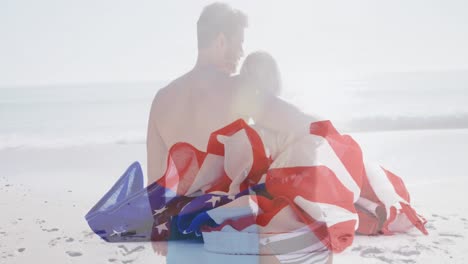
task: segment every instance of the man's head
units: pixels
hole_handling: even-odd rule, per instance
[[[213,3],[204,8],[197,22],[197,32],[199,59],[205,59],[216,65],[219,69],[228,73],[235,73],[239,61],[243,54],[244,29],[248,26],[247,16],[239,10],[234,9],[228,5],[223,3]],[[200,58],[201,55],[208,58]]]

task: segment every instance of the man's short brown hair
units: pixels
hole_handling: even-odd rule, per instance
[[[248,25],[248,20],[246,15],[241,11],[233,8],[227,4],[216,2],[205,7],[202,12],[197,22],[197,31],[198,49],[207,47],[220,33],[224,33],[227,38],[229,38],[239,30],[246,28]]]

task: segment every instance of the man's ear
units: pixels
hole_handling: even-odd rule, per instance
[[[221,49],[221,50],[225,49],[226,45],[226,37],[224,33],[219,33],[216,38],[215,40],[215,44],[216,48]]]

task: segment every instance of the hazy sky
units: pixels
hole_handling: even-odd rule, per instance
[[[0,0],[0,86],[31,84],[171,80],[192,68],[196,57],[196,21],[203,7],[213,1],[99,0],[66,1],[62,0]],[[436,1],[421,0],[363,1],[260,1],[245,0],[241,1],[229,1],[233,6],[243,10],[249,15],[250,25],[246,33],[245,52],[261,49],[271,52],[277,59],[286,79],[295,76],[324,72],[333,73],[348,73],[382,71],[398,71],[468,69],[468,2],[444,0]]]

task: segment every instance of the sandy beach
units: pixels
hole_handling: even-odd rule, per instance
[[[112,185],[133,161],[140,161],[146,168],[146,149],[144,144],[103,144],[71,147],[41,148],[13,148],[0,150],[0,166],[2,170],[0,181],[0,263],[195,263],[254,263],[265,262],[251,256],[234,256],[209,253],[204,250],[202,244],[185,242],[106,243],[91,231],[84,218],[85,214]],[[465,168],[468,155],[468,129],[451,130],[417,130],[359,133],[351,134],[361,145],[366,159],[375,161],[404,179],[410,192],[414,207],[427,219],[429,235],[425,236],[413,229],[410,233],[391,236],[357,236],[352,246],[342,253],[334,256],[334,263],[466,263],[468,259],[468,207],[465,203],[468,176]],[[168,252],[166,257],[158,252]]]
[[[0,0],[0,264],[63,263],[108,264],[220,264],[306,264],[327,261],[329,250],[316,250],[324,244],[343,251],[329,258],[333,264],[468,264],[468,1],[262,1],[236,0],[146,1],[114,1]],[[369,181],[359,175],[362,164],[355,164],[355,149],[343,148],[349,141],[337,139],[332,129],[320,127],[314,137],[304,137],[305,142],[316,144],[322,132],[330,136],[316,154],[286,135],[272,136],[265,152],[275,158],[279,177],[270,173],[264,198],[271,194],[276,200],[242,198],[237,190],[258,180],[266,160],[247,151],[256,139],[241,132],[234,140],[218,140],[235,147],[227,149],[223,172],[221,160],[201,154],[190,160],[177,152],[185,164],[174,163],[180,173],[183,169],[185,182],[175,173],[164,180],[166,189],[155,186],[149,204],[135,191],[141,190],[140,169],[130,170],[105,202],[98,204],[96,214],[87,214],[133,164],[138,161],[147,180],[147,139],[157,152],[183,139],[201,147],[203,137],[240,117],[279,132],[283,128],[293,132],[297,123],[306,127],[313,121],[329,119],[338,132],[352,136],[361,147],[365,164],[378,165],[401,178],[411,197],[410,206],[403,204],[401,210],[407,217],[393,218],[392,205],[408,198],[397,178],[375,166],[365,166]],[[190,235],[200,230],[205,234],[206,250],[202,241],[138,242],[107,242],[94,232],[85,218],[86,214],[96,232],[107,239],[147,239],[138,232],[151,230],[152,239],[163,236]],[[221,184],[212,180],[218,178],[231,183],[228,195],[209,194],[209,199],[171,199],[175,186],[185,195],[198,195],[200,190],[219,190]],[[370,230],[401,230],[411,223],[421,228],[389,236],[352,236],[355,219]],[[298,254],[261,256],[212,253],[220,248],[232,252],[294,252]],[[209,162],[202,176],[191,172],[207,156],[221,169],[215,171]],[[213,223],[225,223],[217,226],[228,235],[217,240],[217,233],[206,227]],[[302,223],[327,222],[327,229],[321,225],[312,233]],[[214,207],[221,210],[198,214],[193,210]],[[425,231],[411,208],[426,219]],[[257,207],[268,213],[252,219]],[[269,94],[278,95],[282,100],[269,100]],[[360,220],[353,211],[362,208]],[[249,203],[227,203],[231,199]],[[384,206],[376,204],[375,195]]]

